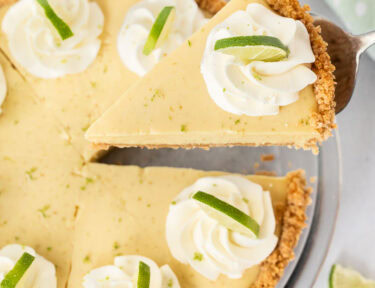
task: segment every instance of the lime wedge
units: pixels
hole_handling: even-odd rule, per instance
[[[167,38],[173,24],[175,16],[175,8],[172,6],[165,6],[161,11],[157,17],[152,27],[147,39],[146,43],[144,47],[143,54],[148,55],[155,49],[161,46],[164,40]]]
[[[375,288],[375,282],[370,280],[366,279],[356,271],[343,267],[339,265],[333,265],[331,269],[329,280],[329,284],[330,288]]]
[[[225,202],[210,194],[200,191],[195,193],[192,198],[199,202],[207,214],[218,221],[222,225],[230,230],[240,233],[252,238],[257,238],[259,235],[260,226],[254,219],[237,208]]]
[[[256,61],[273,62],[280,61],[288,57],[289,53],[289,49],[277,38],[269,36],[240,36],[236,37],[233,37],[221,39],[216,41],[214,49],[226,54],[232,55],[244,61]]]
[[[35,259],[35,257],[25,252],[19,259],[16,263],[12,270],[7,273],[2,281],[0,285],[1,288],[15,288],[17,284],[29,268]]]
[[[63,40],[65,40],[73,36],[74,35],[70,28],[54,11],[50,5],[47,0],[37,0],[37,1],[44,10],[46,16],[50,21],[57,31]]]
[[[139,263],[138,273],[137,286],[135,287],[140,288],[149,288],[150,286],[150,280],[151,276],[150,267],[145,263],[141,261]]]

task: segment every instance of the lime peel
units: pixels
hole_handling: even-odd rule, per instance
[[[171,6],[165,6],[161,11],[157,17],[151,29],[147,39],[143,50],[143,54],[147,56],[156,48],[158,48],[168,36],[175,17],[175,7]]]
[[[229,204],[210,194],[200,191],[196,192],[192,198],[200,203],[204,204],[203,208],[207,211],[209,215],[216,219],[220,224],[224,226],[230,230],[243,234],[250,237],[259,237],[260,227],[258,223],[250,216],[246,214],[239,209]]]
[[[141,261],[139,263],[138,273],[137,288],[149,288],[150,286],[150,282],[151,274],[150,267],[145,263]]]
[[[8,272],[5,276],[0,285],[1,288],[15,288],[17,284],[29,268],[35,259],[35,257],[30,254],[26,252],[18,259],[18,260],[11,271]]]
[[[59,34],[61,36],[62,40],[65,40],[75,35],[73,33],[72,31],[68,25],[55,13],[53,9],[48,2],[48,0],[37,0],[37,1],[43,9],[47,18],[48,18]]]
[[[214,51],[219,51],[223,53],[235,56],[243,60],[250,61],[256,61],[273,62],[280,61],[287,58],[290,52],[288,47],[283,44],[278,38],[270,36],[255,35],[253,36],[243,36],[231,37],[217,40],[214,47]]]

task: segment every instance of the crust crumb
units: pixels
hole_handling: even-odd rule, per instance
[[[260,158],[262,162],[269,162],[274,160],[275,159],[275,155],[273,154],[262,154]]]
[[[260,163],[259,162],[255,162],[253,166],[254,170],[256,170],[260,167]]]
[[[226,4],[226,2],[222,0],[195,0],[200,8],[208,12],[213,15],[220,11]]]
[[[256,170],[255,175],[268,176],[275,176],[277,175],[275,171],[270,171],[262,170],[258,170],[260,171],[257,171]]]

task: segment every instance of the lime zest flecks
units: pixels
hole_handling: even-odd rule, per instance
[[[88,185],[94,183],[95,180],[93,178],[87,177],[85,179],[85,184],[80,187],[81,190],[84,191],[85,191]]]
[[[37,210],[43,217],[44,218],[48,218],[47,212],[50,208],[50,205],[46,204],[48,205],[46,205],[41,208]]]
[[[0,285],[1,288],[15,288],[17,284],[29,268],[35,259],[35,257],[28,253],[26,251],[18,260],[14,266],[13,269],[8,272],[5,276]]]
[[[262,80],[262,76],[260,74],[253,70],[252,73],[253,76],[256,80],[261,81]]]
[[[201,261],[199,262],[203,261],[204,256],[203,255],[202,253],[196,252],[194,254],[193,260],[197,261]]]
[[[82,129],[82,132],[87,132],[87,131],[91,125],[92,124],[87,124],[86,126],[82,127],[81,131]]]
[[[91,263],[91,259],[90,255],[86,255],[83,260],[83,263],[87,264]]]
[[[120,246],[118,242],[116,242],[118,241],[114,242],[113,247],[114,250],[116,250],[120,248]]]
[[[25,172],[27,176],[28,176],[30,180],[34,180],[36,179],[34,175],[34,174],[37,170],[37,168],[35,167],[33,167],[31,168]]]
[[[40,5],[43,9],[47,18],[49,19],[52,24],[56,29],[58,33],[63,40],[65,40],[75,35],[73,33],[72,31],[68,25],[56,14],[50,5],[47,0],[36,0]]]

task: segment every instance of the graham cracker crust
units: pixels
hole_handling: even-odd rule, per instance
[[[282,222],[280,239],[276,248],[273,252],[261,265],[260,272],[256,282],[252,284],[251,288],[273,288],[277,285],[284,273],[285,269],[288,265],[295,257],[294,250],[299,240],[301,233],[306,226],[305,222],[307,218],[306,213],[306,209],[311,202],[310,196],[312,189],[306,187],[305,171],[301,170],[289,172],[287,176],[289,184],[289,189],[287,195],[286,209],[281,217],[280,221]]]
[[[0,0],[0,7],[4,5],[9,5],[14,3],[18,0]]]
[[[200,8],[203,10],[208,12],[213,15],[215,14],[223,8],[226,4],[227,3],[223,0],[195,0]]]

